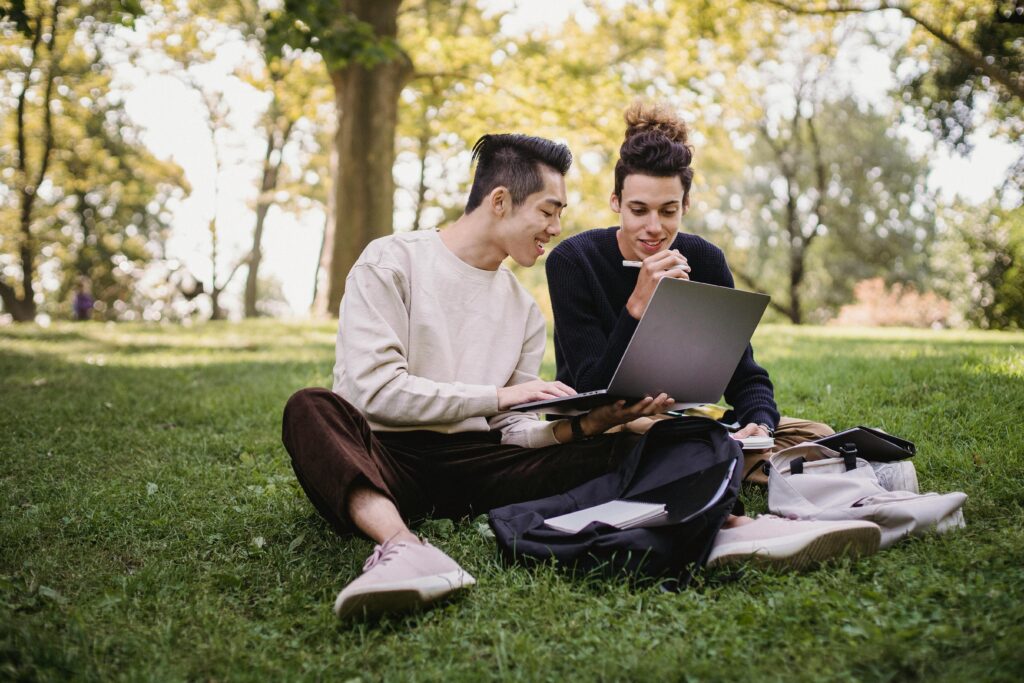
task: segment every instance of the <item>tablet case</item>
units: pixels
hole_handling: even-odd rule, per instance
[[[866,460],[880,462],[891,462],[905,459],[915,456],[916,448],[912,442],[894,436],[873,428],[859,426],[811,442],[818,443],[839,452],[849,452],[851,444],[856,450],[855,455]]]

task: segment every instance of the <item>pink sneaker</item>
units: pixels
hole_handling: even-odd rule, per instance
[[[837,557],[857,557],[872,554],[879,549],[881,531],[874,523],[862,521],[805,521],[785,519],[772,515],[762,515],[752,522],[719,531],[707,563],[708,567],[749,562],[757,565],[802,570]]]
[[[462,588],[475,584],[475,579],[448,556],[424,540],[420,543],[388,541],[376,547],[363,566],[363,574],[351,582],[338,594],[334,607],[335,613],[342,618],[365,613],[371,615],[409,610],[426,605]]]

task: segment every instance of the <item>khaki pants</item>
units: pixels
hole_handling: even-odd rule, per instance
[[[768,477],[759,466],[774,453],[798,444],[831,435],[835,432],[830,426],[821,423],[782,416],[774,435],[775,444],[773,448],[760,451],[745,451],[744,456],[744,481],[764,485],[768,484]]]

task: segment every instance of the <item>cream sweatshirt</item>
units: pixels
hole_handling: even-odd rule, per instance
[[[386,236],[370,243],[350,271],[340,309],[333,391],[361,411],[375,431],[428,430],[447,433],[501,430],[503,443],[535,448],[555,444],[553,423],[539,420],[536,415],[498,411],[497,388],[537,379],[546,341],[545,322],[535,302],[504,265],[495,271],[480,270],[459,259],[444,245],[437,231],[419,231]]]

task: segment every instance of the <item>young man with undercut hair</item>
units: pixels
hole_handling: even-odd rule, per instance
[[[627,432],[603,436],[608,428],[663,411],[675,401],[665,394],[626,407],[622,401],[569,420],[545,422],[530,414],[508,411],[512,405],[576,393],[565,384],[537,379],[546,341],[545,322],[536,304],[502,262],[509,257],[522,266],[532,266],[561,229],[560,218],[566,203],[564,176],[572,161],[566,146],[533,136],[484,135],[473,148],[477,169],[464,215],[443,230],[396,234],[373,241],[350,271],[340,309],[333,391],[306,388],[290,398],[284,412],[283,440],[301,485],[320,514],[340,533],[360,531],[378,544],[364,566],[364,573],[339,592],[334,609],[341,617],[422,606],[476,582],[454,560],[410,531],[407,522],[429,516],[458,517],[562,492],[613,469],[638,438]]]

